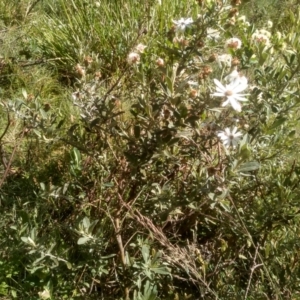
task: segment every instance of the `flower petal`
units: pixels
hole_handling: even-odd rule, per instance
[[[212,94],[212,96],[223,97],[224,97],[224,93],[221,93],[220,92]]]
[[[229,100],[231,105],[233,109],[239,112],[241,112],[241,104],[233,98],[232,98]]]
[[[232,89],[234,93],[240,93],[240,92],[245,90],[248,86],[248,84],[246,83],[242,83],[238,82],[240,83]]]
[[[213,80],[216,85],[220,90],[221,91],[227,92],[225,91],[227,90],[226,87],[223,86],[219,80],[215,79],[213,79]]]
[[[244,95],[232,95],[234,96],[229,96],[231,97],[238,101],[247,101],[249,100],[244,97],[242,96]]]
[[[230,101],[230,99],[228,99],[222,103],[222,107],[223,107],[227,106]]]

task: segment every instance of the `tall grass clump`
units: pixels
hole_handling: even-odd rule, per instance
[[[247,5],[236,1],[126,1],[71,1],[53,0],[35,7],[25,19],[31,34],[26,40],[28,55],[22,60],[6,60],[7,74],[16,79],[6,82],[1,101],[0,157],[1,161],[0,197],[1,205],[0,295],[7,298],[31,299],[299,299],[299,162],[296,150],[299,145],[298,110],[299,103],[300,11],[287,8],[281,13],[282,22],[289,24],[288,31],[271,19],[254,21]],[[44,17],[37,18],[37,11]]]

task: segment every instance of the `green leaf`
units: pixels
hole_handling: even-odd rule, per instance
[[[288,119],[284,117],[281,117],[277,118],[269,128],[269,130],[273,130],[275,129],[284,123],[284,122]]]
[[[152,271],[158,274],[167,275],[171,274],[170,273],[170,270],[166,267],[158,267],[156,268],[151,268]]]
[[[147,263],[149,258],[149,246],[144,244],[142,247],[142,252],[143,258],[145,263]]]
[[[90,226],[90,222],[89,218],[85,217],[83,220],[83,225],[85,229],[88,229]]]
[[[258,170],[260,168],[260,164],[258,162],[254,161],[250,162],[248,162],[241,165],[239,167],[236,171],[239,172],[246,172]]]
[[[28,243],[28,238],[26,237],[21,237],[21,240],[26,243]]]
[[[80,152],[77,148],[73,148],[72,151],[72,155],[74,159],[75,163],[77,166],[80,165],[81,160],[81,156]]]
[[[78,245],[82,245],[86,243],[88,241],[89,241],[90,238],[88,237],[82,237],[78,239],[77,243]]]

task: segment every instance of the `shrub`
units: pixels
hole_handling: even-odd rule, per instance
[[[23,98],[2,102],[3,114],[8,116],[7,126],[0,140],[3,153],[9,153],[11,158],[6,164],[0,184],[3,215],[1,240],[7,244],[1,254],[0,293],[14,297],[65,299],[290,299],[298,296],[299,284],[298,248],[299,225],[298,193],[299,169],[296,155],[299,94],[299,12],[287,11],[284,17],[290,20],[289,32],[278,31],[274,21],[258,26],[237,14],[241,9],[238,1],[197,1],[186,6],[180,15],[179,4],[161,0],[144,6],[130,1],[122,2],[124,9],[105,2],[98,7],[93,1],[55,1],[46,10],[48,15],[33,32],[34,53],[40,54],[62,73],[65,69],[71,80],[68,113],[53,109],[38,96],[31,99],[23,89]],[[18,137],[17,142],[8,146],[1,141],[10,134]],[[12,115],[21,134],[12,132]],[[139,25],[137,15],[144,18]],[[12,173],[12,165],[20,168]]]

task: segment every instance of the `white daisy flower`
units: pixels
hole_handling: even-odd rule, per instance
[[[139,54],[135,52],[131,52],[127,57],[127,60],[128,64],[138,64],[140,61],[140,56]]]
[[[241,105],[238,101],[247,101],[247,100],[244,96],[248,95],[246,94],[240,94],[240,92],[244,91],[248,86],[247,78],[243,76],[235,80],[229,84],[224,86],[219,80],[215,79],[214,78],[214,82],[216,85],[216,91],[212,96],[220,97],[224,97],[226,99],[224,103],[222,105],[223,107],[229,104],[233,107],[233,109],[239,112],[241,111]]]
[[[173,20],[173,22],[176,26],[176,31],[182,33],[184,32],[186,28],[190,26],[193,22],[193,19],[191,18],[186,18],[188,19],[181,18],[181,19],[177,20],[179,21]]]
[[[237,131],[237,127],[234,127],[232,131],[231,132],[229,128],[226,128],[224,131],[220,132],[217,134],[220,139],[225,147],[229,147],[231,146],[236,147],[238,144],[242,135],[243,134]]]

